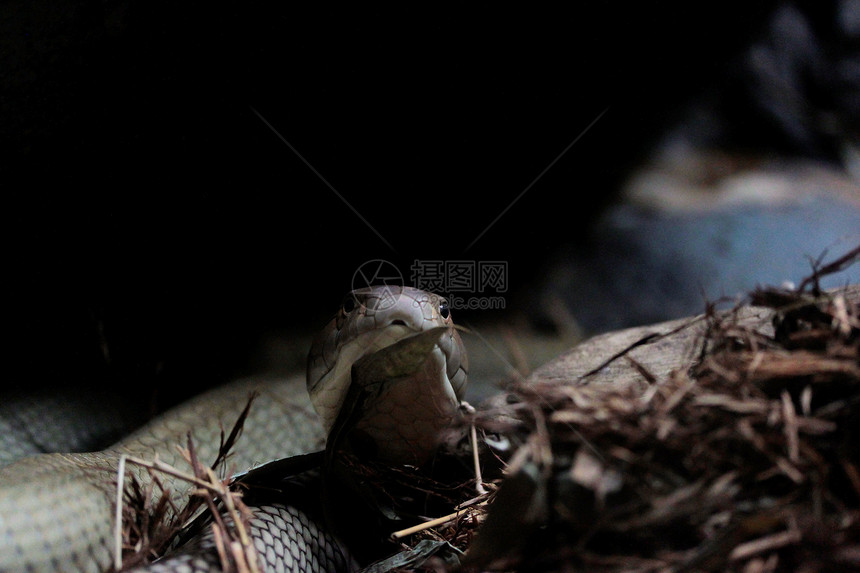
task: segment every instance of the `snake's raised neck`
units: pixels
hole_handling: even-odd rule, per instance
[[[395,286],[378,286],[356,290],[348,294],[336,315],[314,341],[308,359],[307,386],[313,405],[322,418],[327,433],[331,434],[343,409],[356,407],[352,402],[359,394],[373,397],[362,401],[360,414],[351,430],[353,437],[370,445],[376,458],[386,462],[416,464],[423,463],[439,443],[440,435],[458,414],[466,383],[468,366],[464,348],[444,298],[415,288]]]

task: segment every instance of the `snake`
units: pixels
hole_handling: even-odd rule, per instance
[[[204,393],[156,417],[109,448],[95,452],[30,454],[0,467],[0,571],[56,571],[97,572],[111,568],[115,558],[115,500],[120,462],[127,457],[154,459],[179,467],[183,463],[177,447],[191,437],[200,460],[216,458],[224,429],[239,417],[251,392],[257,393],[229,462],[238,472],[273,460],[322,450],[327,443],[360,444],[361,453],[388,464],[420,464],[432,456],[446,428],[459,418],[468,375],[468,363],[463,341],[454,327],[448,302],[440,296],[407,286],[381,285],[351,291],[343,300],[337,313],[315,338],[310,349],[305,377],[240,380]],[[250,533],[263,571],[331,572],[356,570],[359,566],[350,549],[320,516],[307,511],[302,504],[289,501],[251,506]],[[139,569],[174,573],[221,570],[212,540],[198,539]],[[191,485],[165,474],[160,478],[176,501],[188,495]],[[145,485],[152,480],[150,471],[128,464],[124,484],[133,476]],[[16,424],[0,417],[0,430]]]

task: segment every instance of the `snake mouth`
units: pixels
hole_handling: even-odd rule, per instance
[[[447,362],[452,358],[451,345],[445,345],[445,337],[450,335],[454,326],[444,325],[418,330],[394,324],[368,334],[377,335],[369,341],[365,349],[352,363],[353,368],[361,362],[375,361],[378,363],[385,362],[391,367],[396,364],[397,375],[407,375],[418,368],[431,354],[438,354],[436,367],[447,374]],[[368,372],[368,378],[375,378]],[[389,369],[389,375],[394,374]],[[361,370],[366,371],[367,366]]]
[[[354,342],[369,344],[367,350],[364,354],[375,352],[400,341],[420,334],[422,331],[417,329],[411,328],[402,320],[397,319],[392,321],[386,326],[359,336]]]
[[[405,334],[398,330],[399,339],[356,360],[351,369],[352,376],[349,403],[359,405],[349,410],[350,414],[335,424],[337,436],[352,435],[349,441],[355,448],[359,443],[362,458],[417,466],[428,460],[441,442],[445,431],[460,413],[460,401],[454,386],[449,378],[447,363],[450,355],[445,352],[443,341],[452,337],[453,325],[444,325]]]
[[[323,420],[326,432],[330,431],[336,417],[343,404],[351,382],[353,365],[362,360],[366,360],[386,349],[401,342],[420,336],[428,330],[411,327],[403,321],[393,320],[389,324],[358,335],[339,347],[337,362],[309,389],[313,400],[315,393],[319,399],[315,404]],[[441,367],[444,373],[452,354],[453,344],[446,344],[440,340],[436,345],[439,350],[433,349],[444,361]]]
[[[464,347],[446,310],[443,298],[418,290],[404,287],[393,305],[383,304],[382,294],[375,291],[353,293],[327,328],[314,342],[309,353],[307,386],[315,409],[322,419],[327,433],[330,433],[351,388],[355,382],[355,366],[361,362],[377,364],[375,368],[405,360],[415,360],[415,375],[393,376],[389,370],[378,376],[368,368],[363,369],[362,380],[377,378],[380,389],[389,385],[385,383],[400,378],[412,379],[411,390],[415,395],[414,402],[420,401],[425,394],[445,398],[446,406],[451,395],[460,400],[465,391],[468,365]],[[415,355],[419,347],[423,355]],[[409,402],[407,411],[415,406]]]

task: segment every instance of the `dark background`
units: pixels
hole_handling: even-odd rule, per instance
[[[279,328],[318,329],[350,286],[353,272],[363,261],[382,257],[407,271],[413,259],[507,260],[510,266],[511,300],[525,296],[549,254],[560,244],[579,240],[587,226],[614,197],[618,184],[690,99],[719,79],[777,3],[633,3],[579,2],[566,9],[500,7],[492,3],[404,8],[259,6],[227,9],[171,2],[4,2],[0,31],[2,74],[0,179],[5,190],[6,248],[4,280],[15,292],[8,300],[13,385],[99,377],[185,385],[222,379],[241,369],[260,333]],[[605,115],[467,252],[466,247],[603,111]],[[391,244],[393,251],[251,110],[255,109]]]

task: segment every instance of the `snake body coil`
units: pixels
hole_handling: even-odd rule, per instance
[[[376,287],[351,293],[336,317],[316,340],[309,355],[307,380],[245,380],[206,393],[157,418],[107,450],[91,453],[34,455],[0,468],[0,571],[103,571],[112,564],[114,548],[113,504],[117,463],[123,454],[182,465],[175,445],[184,444],[190,431],[201,460],[215,459],[223,427],[229,428],[241,412],[251,391],[260,392],[244,424],[243,434],[229,463],[241,470],[270,460],[320,450],[347,399],[353,364],[366,356],[418,334],[452,324],[443,299],[412,288]],[[449,327],[437,340],[419,375],[390,384],[385,380],[371,380],[375,401],[367,405],[356,428],[376,442],[382,457],[404,464],[424,456],[435,440],[432,434],[452,419],[466,382],[465,352],[456,331]],[[331,572],[355,568],[354,561],[334,536],[297,506],[273,504],[254,507],[251,534],[266,571]],[[220,565],[208,539],[198,539],[180,554],[147,566],[153,571],[217,571]],[[188,493],[189,484],[164,476],[176,502]],[[126,470],[145,483],[151,478],[147,472],[131,466]]]

